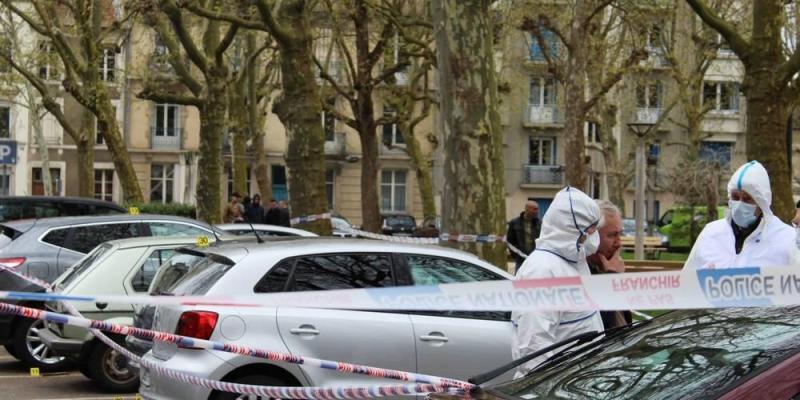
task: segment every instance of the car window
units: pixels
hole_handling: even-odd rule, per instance
[[[212,287],[231,269],[232,265],[222,263],[215,261],[212,257],[207,257],[194,265],[175,283],[168,293],[176,295],[205,295],[208,291]]]
[[[393,226],[399,225],[402,226],[414,226],[415,224],[413,217],[405,215],[393,215],[391,216],[385,216],[385,220],[388,225]]]
[[[165,222],[149,222],[148,224],[150,228],[152,236],[190,236],[209,235],[211,232],[196,226],[181,223]]]
[[[41,218],[56,217],[64,215],[56,204],[49,202],[41,202],[34,205],[34,218]]]
[[[66,241],[69,230],[68,228],[63,228],[57,229],[52,230],[43,237],[42,241],[56,246],[63,247]]]
[[[144,262],[139,268],[136,274],[131,280],[131,284],[135,292],[146,292],[149,288],[152,281],[159,267],[169,258],[174,254],[174,250],[170,249],[160,249],[151,252]]]
[[[101,243],[111,240],[130,238],[139,236],[137,223],[107,223],[107,224],[80,226],[72,228],[72,234],[70,239],[65,248],[82,253],[87,253]]]
[[[275,266],[258,282],[254,288],[254,293],[261,293],[280,292],[284,291],[287,285],[287,282],[294,264],[294,259],[287,260],[284,260],[280,262]]]
[[[60,287],[65,287],[83,272],[108,253],[113,246],[109,245],[103,245],[98,247],[83,258],[70,268],[64,277],[58,285]]]
[[[598,399],[714,399],[745,378],[759,373],[764,366],[800,352],[800,307],[786,308],[738,308],[674,312],[657,318],[647,325],[622,335],[615,336],[586,354],[581,353],[551,367],[532,373],[529,377],[497,388],[501,392],[522,398],[553,399],[587,398]]]
[[[303,257],[298,258],[294,269],[292,286],[290,290],[297,291],[306,291],[385,287],[393,285],[390,256],[383,254],[334,254]]]
[[[175,284],[184,276],[186,275],[191,268],[206,258],[193,254],[181,253],[176,253],[166,261],[162,267],[158,269],[150,287],[150,292],[157,295],[170,293]]]
[[[465,262],[437,257],[418,255],[406,255],[407,262],[413,281],[415,285],[435,285],[453,283],[465,283],[469,282],[501,280],[504,278],[482,267]],[[510,320],[510,312],[444,311],[415,312],[420,314],[458,318],[469,318],[499,320],[503,321]]]

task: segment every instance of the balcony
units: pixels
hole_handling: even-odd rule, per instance
[[[59,132],[55,132],[51,129],[47,129],[44,133],[44,141],[47,146],[55,146],[63,144],[63,135]],[[37,145],[39,144],[36,135],[34,135],[34,141]]]
[[[326,140],[324,144],[324,151],[326,156],[341,157],[346,156],[346,136],[345,132],[335,132],[334,135],[333,140]]]
[[[669,68],[670,64],[665,55],[663,49],[659,48],[649,48],[645,50],[649,53],[647,59],[644,60],[639,64],[643,67],[655,68],[658,69]]]
[[[180,150],[181,146],[182,130],[175,128],[166,128],[161,127],[157,128],[151,128],[151,149],[168,150]]]
[[[563,120],[558,111],[557,107],[551,106],[529,105],[528,114],[526,121],[526,126],[549,125],[554,125],[563,124]]]
[[[563,185],[564,179],[564,170],[563,166],[557,165],[523,165],[523,170],[522,185],[553,185],[558,186]]]
[[[662,108],[644,107],[640,107],[636,109],[635,121],[638,123],[646,123],[655,124],[661,116]]]

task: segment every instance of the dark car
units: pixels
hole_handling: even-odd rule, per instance
[[[126,209],[114,203],[94,199],[73,197],[45,196],[2,196],[0,200],[0,222],[12,221],[23,219],[31,219],[66,216],[101,215],[127,213]]]
[[[482,387],[471,394],[471,398],[480,399],[739,399],[749,398],[770,399],[797,399],[800,394],[800,318],[800,307],[772,308],[737,308],[672,312],[633,327],[613,330],[565,343],[558,352],[536,367],[525,377],[501,384]],[[437,394],[432,399],[464,399],[460,397]],[[477,382],[489,380],[492,374],[477,378]]]
[[[441,217],[437,216],[435,217],[431,217],[425,218],[421,224],[415,229],[414,234],[415,237],[432,238],[437,238],[440,236],[441,224]]]
[[[401,236],[411,236],[414,232],[416,228],[416,222],[413,216],[401,213],[395,213],[391,214],[382,214],[382,233],[386,235]]]

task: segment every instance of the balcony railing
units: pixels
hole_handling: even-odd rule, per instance
[[[564,170],[562,166],[558,165],[523,165],[523,177],[522,184],[529,184],[558,185],[563,185],[564,179]]]
[[[346,153],[346,149],[345,132],[335,132],[334,135],[333,140],[326,140],[324,146],[325,155],[330,156],[344,156]]]
[[[151,149],[180,150],[181,144],[182,130],[175,128],[164,128],[161,127],[157,128],[151,128]]]
[[[652,68],[666,68],[670,66],[669,62],[666,57],[663,49],[659,48],[647,48],[648,56],[646,60],[642,61],[643,66],[648,66]]]
[[[51,145],[59,145],[63,144],[63,135],[53,131],[52,129],[45,129],[44,136],[44,140],[46,145],[50,146]],[[34,135],[34,141],[38,146],[38,141],[36,135]]]
[[[636,108],[636,122],[642,123],[646,123],[655,124],[661,116],[662,108],[642,107]]]
[[[529,105],[528,124],[552,124],[563,123],[563,122],[558,112],[558,110],[555,106],[551,106]]]

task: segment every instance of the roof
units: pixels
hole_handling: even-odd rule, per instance
[[[57,217],[10,221],[3,224],[18,230],[18,227],[30,227],[34,225],[47,227],[62,226],[108,222],[158,220],[185,222],[200,225],[211,229],[209,225],[203,222],[187,218],[168,215],[144,214],[135,215],[125,214],[119,214],[115,215],[99,215],[79,216]]]
[[[151,236],[147,237],[141,237],[113,240],[105,243],[118,246],[122,249],[129,248],[156,246],[181,245],[195,245],[197,242],[197,238],[190,236]],[[209,237],[209,241],[215,241],[213,237]]]
[[[300,229],[268,224],[253,224],[251,229],[251,224],[245,223],[228,223],[226,224],[220,224],[214,225],[218,228],[226,231],[231,230],[245,230],[249,231],[253,229],[257,231],[283,232],[293,234],[299,236],[305,236],[312,237],[317,235],[311,232]]]

